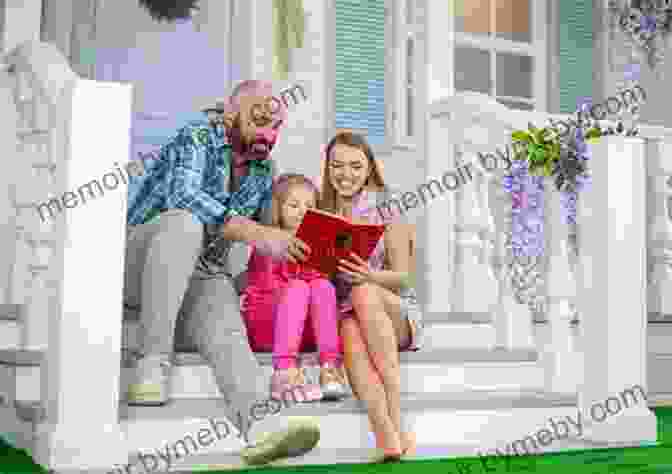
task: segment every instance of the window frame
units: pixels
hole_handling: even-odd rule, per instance
[[[389,101],[388,114],[388,125],[390,137],[393,146],[405,149],[414,149],[418,146],[419,132],[423,129],[418,125],[418,120],[421,116],[418,112],[418,99],[422,97],[420,89],[418,53],[421,52],[420,43],[423,36],[423,26],[419,21],[418,9],[422,8],[421,0],[391,0],[387,16],[388,20],[386,31],[390,31],[390,42],[393,46],[391,58],[387,68],[390,72],[392,93]],[[413,39],[413,53],[409,64],[407,52],[408,39]],[[413,98],[413,110],[409,111],[407,105],[407,94],[410,87]],[[407,8],[414,2],[412,24],[407,22],[408,15]],[[406,134],[410,118],[413,127],[414,135]],[[412,78],[412,87],[407,82],[407,78],[410,74]]]
[[[548,51],[548,42],[549,26],[547,22],[547,14],[549,6],[549,0],[530,0],[531,42],[527,43],[510,40],[489,35],[483,35],[461,32],[456,29],[455,15],[450,16],[450,29],[453,33],[453,37],[449,46],[453,49],[453,56],[456,47],[471,47],[486,51],[490,54],[490,90],[487,95],[497,100],[515,101],[532,105],[535,112],[548,112],[548,95],[547,72],[549,64]],[[502,53],[531,57],[534,69],[532,76],[532,98],[516,97],[497,95],[497,55]],[[490,31],[496,31],[496,15],[497,9],[496,0],[490,0]],[[455,64],[453,61],[451,84],[454,93],[463,92],[456,90],[454,80]]]
[[[416,135],[412,141],[404,138],[399,132],[401,126],[396,118],[399,114],[398,110],[405,97],[398,93],[398,85],[408,70],[401,67],[399,54],[406,51],[400,51],[397,30],[399,32],[397,16],[403,13],[404,0],[385,0],[385,42],[386,46],[385,67],[386,74],[385,93],[385,137],[382,143],[370,145],[376,155],[390,153],[396,150],[413,151],[422,147],[424,125],[420,123],[423,116],[420,102],[424,96],[423,92],[424,82],[420,79],[424,76],[420,69],[424,55],[424,20],[420,22],[425,0],[415,0],[416,34],[414,44],[413,67],[415,86],[415,100],[412,113]],[[335,125],[335,60],[327,60],[325,64],[325,106],[326,113],[325,144],[338,132]],[[335,58],[336,28],[335,21],[336,15],[335,2],[328,0],[325,4],[325,49],[327,58]]]

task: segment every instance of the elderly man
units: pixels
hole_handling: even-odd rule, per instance
[[[309,248],[284,230],[258,224],[267,218],[275,167],[269,156],[287,111],[271,104],[272,92],[270,84],[260,81],[244,81],[235,88],[229,101],[229,110],[216,121],[193,122],[180,129],[172,140],[162,147],[156,159],[143,161],[144,171],[129,183],[128,236],[125,278],[125,304],[138,307],[142,332],[140,348],[135,359],[135,379],[128,389],[127,400],[130,405],[161,405],[168,402],[168,386],[178,315],[181,327],[213,369],[216,381],[227,405],[226,415],[247,443],[241,454],[249,464],[260,464],[285,457],[302,455],[315,447],[319,439],[319,427],[310,419],[283,418],[287,427],[256,443],[250,442],[251,412],[259,402],[268,398],[268,388],[257,361],[249,346],[245,327],[239,311],[239,301],[228,266],[229,252],[233,241],[265,243],[268,248],[279,249],[292,261],[304,260]]]

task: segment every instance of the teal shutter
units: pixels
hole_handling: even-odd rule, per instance
[[[336,128],[354,129],[365,133],[370,144],[381,143],[385,137],[385,109],[384,98],[385,76],[385,0],[335,0],[335,11],[335,124]]]
[[[561,0],[558,5],[559,19],[559,80],[560,88],[559,95],[560,113],[574,113],[577,108],[577,101],[582,97],[593,97],[593,75],[594,67],[593,44],[593,0]]]

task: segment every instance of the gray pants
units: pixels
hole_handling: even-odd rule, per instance
[[[175,345],[176,332],[198,351],[213,369],[218,386],[226,402],[228,412],[226,416],[245,433],[250,427],[238,425],[248,419],[253,403],[268,398],[268,388],[262,371],[249,345],[246,330],[239,309],[239,299],[230,276],[207,276],[195,268],[202,249],[205,227],[187,211],[175,209],[163,212],[158,220],[133,227],[128,235],[125,273],[124,298],[127,304],[139,307],[139,315],[142,331],[140,349],[141,354],[171,354]]]

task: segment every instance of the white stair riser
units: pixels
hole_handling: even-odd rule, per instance
[[[558,420],[577,419],[576,407],[502,409],[500,410],[419,410],[410,412],[415,428],[419,445],[463,445],[476,446],[483,451],[492,451],[514,441],[536,433],[541,429],[551,429],[549,419]],[[176,442],[180,453],[184,453],[184,448],[180,440],[185,440],[191,454],[222,453],[235,453],[242,445],[234,428],[230,428],[230,435],[226,437],[226,428],[219,427],[221,439],[217,439],[209,419],[185,419],[181,420],[140,420],[124,422],[123,429],[130,444],[134,448],[128,455],[136,457],[138,452],[156,454],[157,449],[165,453],[167,447],[174,458]],[[337,450],[371,449],[375,446],[366,414],[357,413],[332,413],[317,417],[322,432],[318,449],[333,451],[337,461]],[[262,420],[263,425],[259,431],[271,431],[282,426],[277,416]],[[569,422],[569,436],[577,436],[576,428]],[[225,422],[223,415],[216,421]],[[202,443],[197,440],[200,430]],[[196,442],[195,446],[188,436]]]
[[[457,349],[480,348],[492,348],[495,344],[495,330],[493,326],[488,324],[461,324],[445,325],[434,324],[424,332],[423,341],[423,349]]]
[[[495,331],[493,326],[488,324],[434,324],[425,331],[423,350],[437,349],[492,348],[495,343]],[[19,347],[21,334],[21,322],[12,320],[0,320],[0,349],[9,349]],[[650,352],[657,352],[654,347],[659,340],[667,345],[668,333],[672,333],[672,327],[661,325],[655,327],[656,331],[648,330]],[[137,347],[139,336],[137,324],[131,322],[124,325],[124,348]],[[550,326],[536,324],[534,328],[535,342],[537,349],[542,349],[550,341]],[[572,340],[570,344],[575,350],[579,350],[579,327],[575,325],[572,329]],[[665,332],[664,337],[655,331]]]
[[[402,371],[403,391],[409,393],[460,392],[466,390],[510,390],[541,389],[543,382],[543,371],[534,363],[495,363],[489,364],[452,365],[442,364],[403,364]],[[170,390],[172,398],[217,398],[221,396],[210,367],[203,365],[173,367]],[[126,388],[133,375],[133,369],[122,369],[121,384],[122,394],[126,392]],[[270,379],[272,368],[264,365],[265,375]],[[315,374],[314,370],[309,370],[310,374]]]
[[[433,323],[424,331],[423,349],[427,350],[432,349],[489,348],[493,348],[495,341],[495,331],[493,326],[489,324],[443,324]],[[125,322],[123,330],[123,348],[137,348],[140,340],[140,332],[138,322]]]
[[[452,393],[467,390],[533,390],[542,388],[543,380],[543,370],[535,363],[493,363],[487,364],[453,365],[441,364],[406,364],[402,366],[403,391],[409,393]],[[174,366],[170,384],[171,397],[176,399],[187,398],[217,398],[221,396],[210,367],[205,365]],[[16,399],[20,401],[40,401],[40,369],[36,367],[16,367]],[[133,369],[123,368],[121,374],[121,398],[125,396],[127,387],[133,376]],[[264,372],[270,381],[272,368],[264,365]]]
[[[0,394],[3,394],[9,398],[19,401],[34,402],[39,402],[41,397],[40,390],[40,368],[37,366],[13,366],[0,364]]]
[[[15,349],[19,347],[21,343],[21,324],[14,320],[0,320],[0,349]]]

